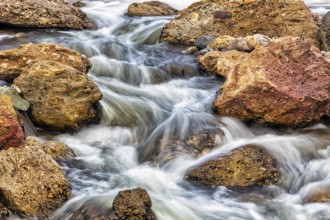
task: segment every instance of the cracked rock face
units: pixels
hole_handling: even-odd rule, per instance
[[[0,24],[19,27],[30,28],[49,28],[72,29],[82,29],[91,28],[92,25],[87,17],[81,10],[69,3],[64,0],[23,0],[25,1],[17,0],[2,0],[0,3],[1,12],[0,15]]]
[[[172,21],[165,25],[161,34],[160,40],[165,41],[189,45],[194,43],[196,39],[200,38],[204,35],[218,36],[227,35],[235,37],[243,37],[255,34],[262,34],[270,37],[297,36],[307,38],[315,45],[319,45],[317,36],[318,28],[313,19],[312,13],[306,6],[302,0],[274,0],[270,1],[260,0],[249,1],[245,0],[234,0],[230,1],[222,0],[207,0],[197,2],[180,12],[178,16]]]
[[[330,105],[330,63],[325,60],[321,54],[318,48],[299,38],[294,38],[286,37],[270,43],[267,47],[261,47],[256,49],[245,59],[235,65],[228,75],[227,79],[214,103],[215,110],[221,115],[235,117],[243,121],[253,120],[262,123],[288,127],[304,127],[319,122],[322,117],[329,115]]]
[[[185,178],[190,181],[195,181],[204,185],[211,186],[241,187],[270,185],[278,183],[280,175],[278,168],[277,170],[276,160],[265,150],[256,146],[249,145],[234,150],[230,153],[215,159],[209,160],[191,169],[186,173]]]

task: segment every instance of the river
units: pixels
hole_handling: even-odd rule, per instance
[[[330,188],[330,130],[323,123],[301,131],[282,131],[256,126],[248,126],[232,118],[216,116],[212,111],[212,102],[223,81],[213,77],[203,77],[196,67],[196,57],[182,53],[185,48],[157,42],[163,25],[174,17],[129,17],[125,15],[129,4],[133,2],[128,0],[84,0],[87,6],[82,9],[96,24],[96,30],[72,31],[42,30],[37,31],[0,30],[0,49],[10,49],[24,43],[53,42],[79,51],[87,56],[94,65],[88,75],[100,88],[103,94],[103,98],[100,103],[102,113],[101,122],[97,125],[91,125],[73,134],[53,134],[40,132],[38,136],[44,140],[60,140],[72,148],[78,156],[74,161],[62,161],[61,165],[72,186],[74,197],[57,211],[52,218],[57,220],[70,219],[70,214],[87,201],[110,207],[118,191],[129,188],[141,187],[147,190],[153,202],[153,209],[159,220],[323,220],[330,219],[330,204],[304,204],[303,199],[310,189],[317,187]],[[222,154],[245,144],[256,144],[266,149],[277,159],[282,175],[282,180],[280,184],[239,192],[222,187],[213,189],[199,188],[185,181],[182,176],[188,168],[216,155]],[[162,165],[148,162],[155,153],[163,150],[157,140],[168,140],[177,136],[185,136],[192,132],[201,131],[219,125],[226,136],[217,142],[220,146],[198,159],[194,159],[184,154]],[[306,4],[314,11],[325,13],[330,7],[330,0],[306,0]],[[188,70],[189,74],[170,75],[165,71],[169,67],[178,65]],[[164,1],[179,10],[187,7],[194,0]]]

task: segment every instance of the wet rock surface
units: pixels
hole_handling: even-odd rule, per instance
[[[313,16],[302,0],[284,0],[266,1],[262,0],[250,1],[241,0],[227,1],[219,1],[207,0],[194,3],[187,8],[181,11],[177,17],[163,28],[161,35],[160,40],[165,41],[189,45],[194,43],[194,41],[204,35],[218,36],[221,35],[227,35],[235,37],[244,37],[248,35],[261,34],[271,37],[296,36],[312,39],[310,41],[317,46],[319,45],[317,37],[318,28],[313,19]]]
[[[113,201],[112,208],[106,209],[103,204],[92,203],[86,202],[82,207],[72,214],[71,219],[75,220],[92,219],[119,220],[124,220],[128,219],[133,220],[156,220],[156,217],[154,213],[151,208],[152,204],[151,200],[146,190],[139,188],[135,188],[135,189],[120,191]]]
[[[189,170],[185,175],[185,179],[197,182],[204,185],[211,186],[241,187],[258,186],[262,186],[279,183],[280,175],[276,161],[266,150],[256,146],[249,145],[234,150],[230,153],[219,157],[215,159],[211,159]]]
[[[10,210],[21,217],[27,218],[36,217],[39,219],[46,219],[51,213],[62,205],[71,196],[69,184],[59,166],[50,156],[40,149],[28,146],[20,148],[11,148],[4,151],[0,151],[0,173],[1,177],[0,182],[0,202]]]
[[[322,184],[324,185],[315,186],[310,188],[308,192],[304,197],[303,200],[306,203],[330,203],[330,188],[329,184]]]
[[[229,74],[220,94],[214,102],[214,107],[218,114],[235,117],[243,121],[253,120],[263,123],[269,123],[275,125],[291,127],[303,127],[318,122],[324,116],[328,115],[330,107],[330,83],[330,64],[323,57],[318,49],[309,43],[299,38],[294,38],[286,37],[270,43],[268,47],[261,47],[256,49],[245,59],[234,67]]]
[[[67,65],[71,66],[86,74],[91,67],[90,61],[83,55],[78,52],[62,46],[56,44],[48,43],[44,43],[40,44],[26,44],[22,45],[18,48],[4,51],[0,51],[0,80],[12,80],[16,77],[20,75],[23,70],[34,63],[42,61],[55,61]]]
[[[93,82],[89,80],[86,74],[73,67],[65,65],[59,62],[38,62],[25,69],[21,75],[14,80],[14,84],[22,91],[22,95],[31,105],[29,113],[33,122],[38,126],[49,129],[62,131],[68,129],[77,129],[84,124],[98,120],[98,115],[97,102],[103,97],[99,89]]]
[[[73,29],[82,29],[89,28],[92,26],[89,20],[85,14],[80,10],[76,7],[69,3],[64,0],[26,0],[22,1],[18,0],[2,0],[0,3],[1,12],[0,17],[0,24],[26,28],[50,28]]]
[[[174,15],[178,13],[178,11],[177,10],[172,8],[168,5],[164,3],[157,1],[147,1],[149,2],[137,3],[133,3],[129,5],[128,10],[128,15],[131,16],[161,16]]]

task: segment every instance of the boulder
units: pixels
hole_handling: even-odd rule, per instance
[[[25,145],[30,147],[37,148],[43,150],[46,154],[50,155],[53,159],[68,159],[76,157],[74,151],[65,144],[61,142],[57,141],[51,141],[41,144],[38,138],[30,136],[26,138],[26,142]]]
[[[189,45],[195,42],[195,40],[204,35],[218,36],[221,35],[227,35],[235,37],[243,37],[255,34],[262,34],[270,37],[297,36],[307,38],[317,46],[319,45],[317,37],[318,27],[314,22],[312,13],[306,6],[302,0],[275,0],[271,1],[259,0],[252,1],[240,0],[206,0],[195,2],[187,8],[181,11],[175,19],[164,26],[160,38],[161,41],[165,41]]]
[[[83,55],[78,52],[62,46],[50,43],[43,43],[41,44],[26,44],[22,45],[18,48],[4,51],[0,51],[0,80],[12,80],[16,77],[19,76],[24,69],[25,68],[36,62],[45,61],[55,61],[67,65],[71,66],[86,74],[91,67],[91,62]]]
[[[12,102],[12,99],[8,96],[0,92],[0,111],[2,111],[9,115],[11,118],[18,122],[18,118],[14,108],[14,106]],[[0,89],[2,88],[1,86]]]
[[[249,54],[244,52],[240,52],[235,50],[231,50],[227,51],[212,51],[198,57],[198,61],[201,68],[210,74],[215,74],[223,77],[227,77],[229,73],[237,63],[241,62],[243,59],[247,58]]]
[[[322,117],[329,114],[330,106],[330,63],[325,60],[318,49],[310,43],[299,38],[292,38],[286,37],[272,42],[266,47],[261,47],[256,49],[245,59],[236,65],[230,72],[225,83],[221,89],[221,93],[214,102],[214,107],[215,111],[222,115],[235,117],[243,121],[253,120],[264,123],[289,127],[302,127],[307,126],[319,121]]]
[[[112,208],[106,208],[104,204],[100,204],[96,201],[94,202],[91,200],[87,202],[81,207],[77,210],[71,215],[70,219],[75,220],[93,219],[116,220],[124,220],[128,219],[133,220],[156,220],[156,217],[154,213],[151,208],[152,204],[151,200],[146,190],[139,188],[135,188],[135,189],[120,191],[113,201]]]
[[[133,3],[129,5],[128,10],[128,15],[131,16],[164,16],[173,15],[177,14],[178,11],[177,10],[172,8],[168,5],[164,3],[157,1],[147,1],[149,2],[137,3]]]
[[[320,42],[320,46],[321,50],[328,51],[330,51],[330,12],[326,13],[328,14],[325,14],[322,20],[318,34]]]
[[[213,36],[203,35],[203,36],[198,38],[198,39],[195,40],[194,45],[195,46],[199,49],[197,50],[202,50],[206,48],[207,48],[207,47],[210,43],[215,42],[213,41],[217,38]]]
[[[234,150],[230,153],[207,161],[188,170],[185,175],[185,179],[209,186],[243,187],[262,186],[279,183],[280,175],[276,161],[267,151],[262,148],[255,146],[249,145]]]
[[[26,68],[14,81],[14,85],[18,87],[22,91],[22,95],[31,105],[29,112],[32,121],[38,126],[49,129],[63,131],[67,129],[71,130],[75,130],[86,123],[98,120],[98,114],[97,103],[102,97],[100,90],[92,81],[88,79],[87,75],[77,69],[59,62],[50,62],[44,61],[32,64],[30,68]]]
[[[0,3],[1,12],[0,17],[0,24],[4,24],[6,25],[27,28],[50,28],[73,29],[83,29],[93,27],[86,15],[80,10],[64,0],[2,0]]]
[[[40,149],[26,146],[21,148],[11,148],[5,151],[0,151],[0,202],[13,212],[24,218],[30,218],[35,217],[38,219],[46,219],[51,213],[62,205],[70,196],[70,186],[60,167],[52,158]]]

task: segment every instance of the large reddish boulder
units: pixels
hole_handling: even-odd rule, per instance
[[[22,27],[27,28],[50,28],[73,29],[81,29],[88,28],[92,27],[92,25],[87,17],[81,10],[64,0],[1,0],[0,3],[1,12],[0,15],[0,24],[4,24],[12,26]]]
[[[307,126],[319,121],[322,117],[329,114],[330,106],[330,63],[325,60],[318,49],[310,43],[299,38],[291,38],[287,37],[270,43],[267,47],[261,47],[256,49],[245,59],[234,67],[229,74],[220,94],[214,102],[214,107],[217,112],[222,115],[235,117],[243,121],[253,120],[282,126],[297,127]]]
[[[227,35],[235,37],[244,37],[248,35],[259,34],[263,34],[270,37],[297,36],[307,38],[316,45],[319,45],[317,36],[318,28],[313,19],[313,15],[309,9],[305,5],[303,0],[273,0],[269,1],[261,0],[205,0],[193,3],[192,5],[180,12],[178,16],[164,27],[161,34],[160,40],[183,44],[193,44],[195,40],[204,35],[209,35],[218,37],[220,35]]]

